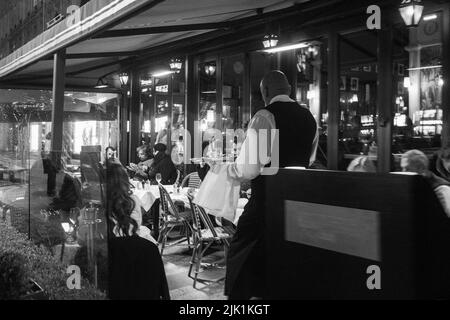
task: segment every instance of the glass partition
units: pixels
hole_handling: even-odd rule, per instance
[[[59,134],[53,134],[51,91],[27,90],[0,90],[0,220],[24,234],[35,244],[53,256],[55,262],[63,268],[70,266],[79,266],[82,275],[91,285],[104,292],[107,286],[107,234],[105,210],[104,183],[105,147],[114,147],[118,156],[119,138],[118,114],[119,104],[119,95],[106,93],[66,92],[64,98],[63,131]],[[53,146],[59,140],[62,145],[62,150],[54,150]]]

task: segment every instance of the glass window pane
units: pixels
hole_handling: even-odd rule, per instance
[[[202,136],[202,141],[209,144],[211,150],[213,149],[221,153],[222,145],[222,137],[220,125],[221,121],[221,116],[217,107],[217,86],[216,82],[217,72],[216,73],[217,64],[215,60],[211,60],[198,65],[199,93],[199,112],[200,128],[203,133]]]
[[[400,159],[402,154],[411,149],[417,149],[423,152],[430,160],[430,169],[439,175],[448,178],[444,154],[440,152],[443,120],[442,89],[443,85],[442,62],[442,13],[436,11],[434,19],[421,22],[417,28],[407,29],[399,27],[395,28],[396,56],[394,74],[397,83],[395,95],[395,114],[393,134],[392,150],[394,157],[394,170],[399,171],[403,170],[410,171],[415,169],[408,166],[402,168]]]
[[[340,98],[339,143],[339,169],[343,170],[376,172],[377,156],[377,102],[376,98],[377,90],[377,38],[375,33],[365,31],[341,36],[340,47],[341,56],[340,71]]]
[[[250,119],[250,111],[248,107],[244,107],[243,102],[243,84],[245,71],[244,62],[244,54],[222,58],[222,131],[226,140],[225,139],[224,154],[237,156],[239,152],[245,137],[244,129]]]

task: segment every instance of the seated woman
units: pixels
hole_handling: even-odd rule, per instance
[[[140,162],[137,164],[132,163],[126,168],[129,170],[131,177],[140,180],[148,180],[148,169],[152,166],[153,162],[153,154],[149,145],[142,145],[137,148],[137,151]]]
[[[150,235],[150,230],[146,227],[142,225],[142,214],[141,205],[139,199],[134,195],[132,193],[128,175],[122,165],[115,163],[111,163],[107,169],[107,187],[106,191],[107,195],[107,213],[113,227],[111,231],[116,237],[125,236],[138,235],[156,244],[157,244],[156,240]]]
[[[163,143],[159,143],[154,146],[154,159],[153,163],[148,172],[148,180],[155,181],[156,174],[160,173],[162,178],[161,184],[166,185],[170,185],[176,182],[177,176],[177,171],[175,166],[171,159],[171,157],[165,153],[166,149],[166,145],[162,144]]]
[[[141,225],[142,219],[139,201],[131,192],[128,175],[123,167],[118,164],[112,164],[108,166],[107,193],[107,216],[110,222],[110,234],[113,235],[108,243],[109,247],[110,268],[109,299],[152,299],[157,300],[170,299],[163,263],[154,239],[150,235],[149,230]],[[146,242],[143,238],[150,240]]]

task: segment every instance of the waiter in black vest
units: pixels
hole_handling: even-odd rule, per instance
[[[247,135],[238,158],[234,163],[226,164],[229,178],[238,180],[251,180],[252,195],[237,225],[237,229],[231,243],[230,249],[227,256],[227,269],[226,269],[225,293],[231,299],[265,298],[265,261],[266,255],[264,247],[264,208],[265,208],[265,202],[271,199],[265,199],[264,174],[275,174],[278,168],[273,168],[273,163],[278,162],[278,167],[301,166],[306,168],[315,160],[316,149],[318,144],[318,131],[316,122],[309,109],[301,106],[289,97],[291,87],[285,75],[280,71],[272,71],[265,75],[260,85],[261,94],[262,94],[266,107],[258,111],[251,120],[249,124]],[[259,157],[259,131],[267,130],[270,156],[265,159]],[[277,148],[270,143],[272,141],[271,133],[276,131],[271,131],[277,129],[279,140]],[[276,169],[276,171],[271,173],[264,171],[269,166],[272,157],[272,169]],[[216,171],[218,167],[225,164],[212,164],[211,170]],[[278,150],[278,161],[275,161],[275,152]],[[253,153],[257,152],[256,156]]]

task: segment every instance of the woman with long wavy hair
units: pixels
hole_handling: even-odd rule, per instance
[[[118,237],[138,235],[151,241],[156,244],[156,241],[151,237],[149,229],[141,225],[142,223],[142,215],[140,202],[138,198],[134,196],[131,190],[131,185],[129,181],[129,177],[124,167],[118,163],[110,163],[107,168],[107,205],[106,203],[108,217],[110,222],[110,230],[113,235]]]
[[[111,237],[108,242],[109,264],[109,284],[108,297],[113,300],[159,300],[170,299],[170,295],[162,259],[155,241],[151,236],[149,229],[141,225],[142,221],[141,206],[138,198],[133,195],[127,172],[121,164],[115,163],[109,163],[107,169],[107,214],[109,221]]]

